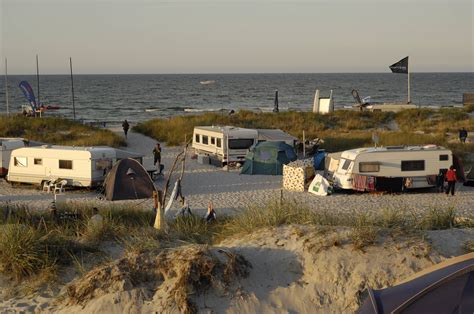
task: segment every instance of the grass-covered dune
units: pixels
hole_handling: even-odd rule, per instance
[[[304,129],[307,139],[312,139],[318,137],[324,139],[323,147],[330,151],[336,151],[364,146],[372,146],[372,133],[376,131],[380,139],[379,145],[386,145],[435,144],[449,146],[449,142],[457,136],[457,131],[462,127],[474,132],[474,119],[470,118],[469,113],[474,110],[473,106],[462,108],[451,108],[438,110],[428,109],[413,109],[401,111],[397,113],[341,110],[325,115],[303,112],[259,113],[247,111],[241,111],[233,115],[214,113],[207,113],[199,115],[173,117],[168,119],[155,119],[141,123],[134,127],[134,130],[171,145],[183,144],[185,136],[189,139],[195,126],[212,125],[230,125],[251,128],[279,128],[301,139]],[[466,145],[461,148],[453,144],[454,151],[474,151],[474,145]],[[451,132],[451,139],[446,133]]]
[[[84,146],[94,146],[103,145],[115,147],[125,146],[126,144],[122,138],[109,130],[101,129],[94,127],[84,125],[78,122],[62,118],[46,117],[38,118],[26,117],[19,115],[10,116],[0,115],[0,137],[22,137],[30,140],[59,145]]]
[[[0,218],[0,273],[13,277],[20,281],[39,275],[48,275],[52,280],[64,266],[75,266],[80,273],[86,265],[77,258],[81,256],[90,261],[103,262],[106,257],[101,251],[105,246],[119,246],[129,253],[155,252],[192,243],[215,245],[231,237],[254,233],[262,229],[288,225],[305,225],[325,227],[346,227],[351,229],[351,239],[354,249],[361,249],[374,243],[376,236],[383,231],[397,230],[408,233],[455,228],[472,228],[474,224],[474,217],[459,217],[454,208],[436,208],[418,215],[384,208],[378,214],[322,212],[315,212],[293,200],[285,200],[281,203],[270,203],[264,207],[249,208],[234,216],[221,217],[218,223],[208,224],[199,216],[187,216],[168,220],[166,229],[157,230],[152,227],[154,216],[151,210],[124,205],[98,204],[98,210],[104,220],[100,223],[93,223],[90,219],[94,214],[89,205],[76,202],[71,202],[58,206],[57,216],[22,205],[0,204],[0,212],[4,213]],[[469,241],[466,245],[466,250],[473,250]]]

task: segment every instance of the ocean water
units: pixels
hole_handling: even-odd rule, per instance
[[[127,119],[133,123],[159,117],[193,114],[204,111],[238,110],[242,109],[270,111],[273,107],[275,89],[279,89],[279,105],[281,110],[311,111],[315,89],[319,88],[321,97],[327,97],[333,89],[336,109],[356,103],[351,94],[352,89],[357,89],[362,97],[371,96],[372,102],[407,102],[407,76],[403,74],[381,73],[321,74],[197,74],[141,75],[74,75],[76,118],[87,120],[99,120],[111,122],[118,122]],[[462,93],[474,92],[474,73],[411,73],[411,102],[421,106],[449,106],[462,104]],[[66,75],[40,75],[40,103],[61,106],[60,110],[48,111],[46,115],[54,115],[72,117],[72,103],[70,77]],[[8,79],[10,112],[20,112],[21,105],[27,103],[18,85],[21,80],[28,80],[37,95],[37,86],[36,75],[10,75]],[[0,79],[0,112],[6,112],[5,83],[3,75]],[[203,85],[199,82],[214,80],[214,84]]]

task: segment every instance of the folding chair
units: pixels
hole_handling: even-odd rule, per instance
[[[55,183],[54,185],[55,180],[47,180],[49,181],[44,181],[42,190],[45,192],[50,193],[51,191],[53,187],[54,189]]]
[[[67,180],[62,180],[60,181],[54,185],[54,191],[55,195],[57,193],[62,193],[64,192],[64,188],[67,183]]]

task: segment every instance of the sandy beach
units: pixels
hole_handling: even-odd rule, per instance
[[[114,245],[102,248],[115,258],[111,263],[98,267],[83,275],[78,276],[66,271],[60,275],[60,283],[54,288],[16,295],[11,288],[12,281],[0,275],[0,312],[47,312],[82,313],[125,312],[129,313],[162,311],[176,314],[189,306],[201,313],[238,313],[247,312],[270,313],[308,313],[316,310],[320,313],[354,312],[361,301],[365,284],[375,287],[389,286],[426,267],[450,257],[464,254],[463,244],[474,239],[474,229],[434,230],[415,235],[385,234],[365,250],[355,250],[350,243],[351,230],[345,227],[325,228],[291,225],[261,230],[254,233],[226,239],[215,247],[188,245],[160,253],[159,259],[145,254],[123,254],[123,249]],[[287,201],[293,201],[314,211],[337,213],[379,213],[388,209],[409,215],[422,213],[433,209],[454,208],[459,217],[474,217],[474,189],[459,184],[454,197],[432,191],[411,192],[400,194],[336,193],[325,198],[306,193],[281,191],[282,176],[241,175],[236,170],[228,171],[208,165],[198,164],[189,150],[181,189],[195,214],[204,215],[208,202],[212,201],[218,215],[234,215],[249,207],[260,206],[279,201],[281,196]],[[225,263],[227,254],[234,254],[245,261],[246,268],[238,271],[233,280],[214,283],[202,293],[189,294],[176,304],[175,294],[179,292],[173,283],[183,279],[180,274],[188,274],[190,267],[201,267],[202,255],[209,259],[205,263]],[[53,199],[52,195],[31,186],[11,186],[2,180],[0,184],[0,202],[8,202],[13,205],[26,205],[32,210],[45,210]],[[148,169],[152,168],[152,148],[157,141],[132,131],[128,136],[126,150],[145,154],[144,166]],[[61,199],[91,207],[110,204],[94,191],[74,190],[65,192]],[[183,147],[163,147],[162,161],[165,167],[164,175],[155,181],[157,187],[162,188],[175,157]],[[166,279],[139,284],[130,279],[130,269],[140,262],[142,272],[153,274],[158,271]],[[151,200],[113,202],[119,204],[129,204],[146,210],[152,207]],[[174,203],[168,217],[174,216],[180,205]],[[160,258],[175,260],[170,265],[159,262]],[[121,128],[113,128],[114,132],[121,134]],[[177,256],[187,256],[177,263]],[[97,284],[97,278],[103,278],[103,283]],[[179,173],[172,177],[173,184]]]

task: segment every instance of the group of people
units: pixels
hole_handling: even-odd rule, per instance
[[[437,183],[438,191],[442,193],[445,192],[449,196],[450,192],[453,197],[455,193],[455,186],[457,179],[456,171],[453,165],[447,170],[440,169],[439,173],[437,177]],[[445,182],[447,182],[447,187],[445,187]]]

